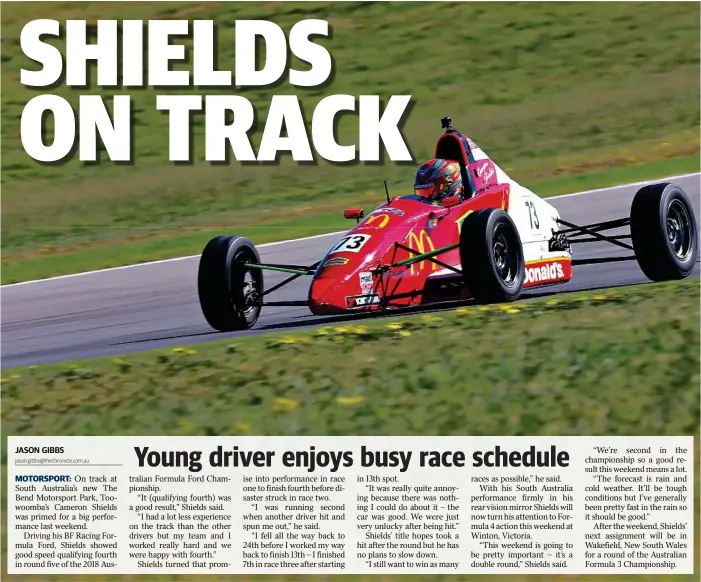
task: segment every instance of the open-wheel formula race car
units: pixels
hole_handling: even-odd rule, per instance
[[[508,302],[518,299],[523,290],[564,283],[572,278],[574,265],[636,260],[644,274],[653,281],[680,279],[690,274],[698,254],[697,224],[689,199],[682,189],[673,183],[656,183],[641,187],[632,201],[630,216],[582,226],[562,219],[554,206],[510,178],[473,141],[452,127],[450,117],[442,118],[443,133],[436,142],[435,158],[454,160],[460,164],[464,187],[463,195],[444,199],[435,205],[414,194],[387,197],[387,201],[365,216],[362,209],[346,209],[344,216],[358,223],[335,243],[321,259],[312,265],[262,264],[255,246],[243,236],[221,236],[211,239],[201,254],[198,277],[199,300],[205,319],[217,331],[231,331],[252,328],[264,305],[307,305],[314,315],[385,311],[441,302],[470,299],[480,303]],[[575,260],[570,245],[604,240],[633,254]],[[265,301],[271,293],[301,276],[312,277],[306,301]],[[264,270],[288,273],[289,277],[265,290]],[[605,232],[630,226],[630,234],[608,236]]]

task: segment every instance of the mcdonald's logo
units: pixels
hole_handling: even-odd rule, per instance
[[[409,236],[408,246],[415,250],[421,254],[435,250],[434,245],[429,235],[423,230],[421,230],[418,236],[413,231]],[[412,276],[415,273],[414,269],[418,264],[418,271],[422,270],[426,261],[424,260],[416,263],[411,263],[410,267]],[[435,262],[431,262],[432,270],[436,270],[437,266]]]
[[[390,217],[388,214],[374,214],[369,216],[365,224],[367,226],[368,226],[375,221],[381,217],[382,221],[376,228],[382,228],[386,226],[389,221]]]

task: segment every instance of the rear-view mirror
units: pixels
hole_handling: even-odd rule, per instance
[[[349,219],[354,219],[359,220],[364,217],[364,210],[361,208],[352,208],[344,210],[344,218]]]

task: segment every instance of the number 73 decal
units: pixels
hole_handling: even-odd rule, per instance
[[[532,229],[539,229],[539,219],[537,214],[536,207],[533,201],[526,201],[525,204],[528,210],[529,214],[530,225]]]
[[[332,254],[342,252],[358,253],[369,239],[371,238],[371,235],[365,234],[358,234],[356,235],[349,235],[341,238],[328,254]]]

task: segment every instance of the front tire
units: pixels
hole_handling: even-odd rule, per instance
[[[636,193],[631,206],[630,221],[631,237],[637,261],[644,274],[653,281],[677,280],[687,277],[691,272],[696,262],[698,253],[698,233],[693,209],[686,193],[677,185],[669,183],[659,183],[643,187]]]
[[[199,300],[203,315],[210,326],[219,331],[235,331],[249,329],[254,326],[259,316],[261,308],[257,303],[263,292],[263,272],[259,269],[246,267],[247,263],[260,264],[260,257],[255,247],[248,239],[238,236],[220,236],[211,239],[205,247],[201,255],[198,274],[198,290]]]
[[[517,229],[513,221],[505,211],[498,209],[487,209],[475,212],[467,216],[462,225],[459,248],[463,275],[474,299],[481,303],[511,302],[519,299],[525,280],[525,264],[521,240]]]

